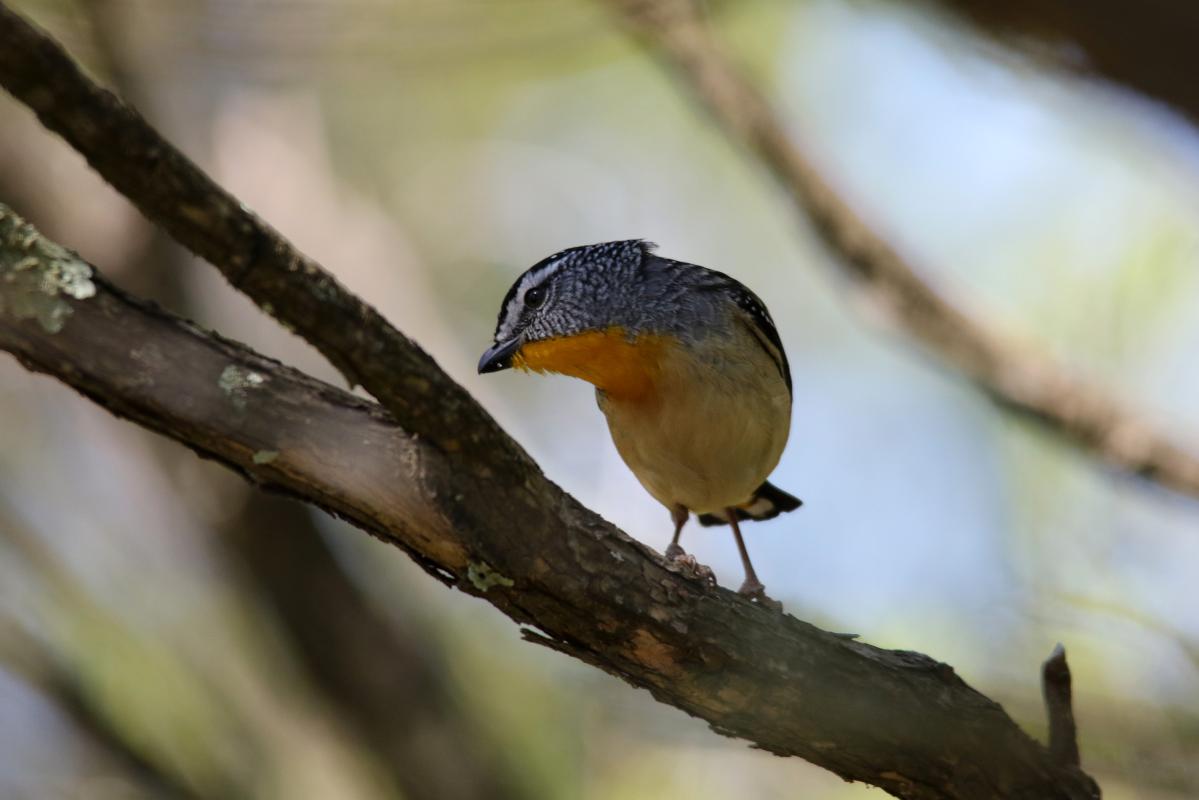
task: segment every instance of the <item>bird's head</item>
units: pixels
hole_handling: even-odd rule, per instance
[[[546,258],[523,273],[510,288],[500,308],[493,345],[480,357],[478,372],[489,373],[512,367],[559,372],[580,377],[604,388],[594,371],[622,355],[616,351],[631,345],[647,329],[644,273],[652,245],[640,240],[627,240],[569,248]]]

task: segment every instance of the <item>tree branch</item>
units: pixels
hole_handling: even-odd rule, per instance
[[[918,653],[882,650],[833,635],[677,572],[648,549],[582,507],[546,480],[465,472],[460,462],[398,425],[380,408],[125,295],[104,281],[84,261],[50,242],[0,205],[0,345],[31,369],[52,374],[108,409],[184,444],[259,483],[319,505],[403,549],[440,580],[490,602],[517,622],[536,625],[537,640],[649,690],[657,699],[707,720],[718,733],[742,737],[779,755],[798,755],[849,779],[866,781],[908,798],[1090,798],[1098,795],[1094,783],[1076,768],[1056,763],[992,702],[966,685],[950,668]]]
[[[1019,346],[956,307],[928,283],[905,257],[874,230],[842,199],[790,137],[781,121],[752,83],[734,65],[732,59],[699,18],[692,0],[607,0],[636,34],[663,59],[733,141],[748,147],[810,219],[815,230],[870,305],[884,311],[889,320],[925,345],[930,351],[959,370],[997,403],[1038,420],[1056,433],[1113,466],[1193,496],[1199,496],[1199,458],[1178,445],[1101,388],[1073,374],[1063,366]]]

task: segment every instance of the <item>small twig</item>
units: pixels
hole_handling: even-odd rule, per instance
[[[1077,376],[1062,365],[1018,345],[958,307],[930,285],[904,255],[876,231],[839,195],[798,145],[770,105],[703,23],[691,0],[608,0],[654,51],[662,56],[730,138],[752,150],[812,222],[814,231],[837,257],[834,261],[854,280],[853,286],[868,304],[969,378],[996,402],[1040,421],[1054,431],[1112,466],[1199,498],[1199,459],[1100,387]]]
[[[1058,643],[1050,656],[1042,665],[1042,691],[1049,724],[1049,750],[1051,758],[1060,764],[1077,767],[1081,765],[1077,741],[1077,731],[1072,705],[1071,675],[1063,645]]]

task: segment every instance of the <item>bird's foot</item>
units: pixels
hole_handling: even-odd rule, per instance
[[[764,585],[755,578],[747,577],[739,589],[737,593],[752,599],[765,596],[765,592]]]
[[[711,585],[716,585],[716,580],[713,571],[708,567],[698,562],[694,556],[685,552],[679,545],[671,543],[667,548],[665,553],[667,560],[677,566],[684,575],[701,580]]]
[[[741,595],[755,601],[764,607],[777,612],[782,612],[783,608],[782,603],[766,595],[764,585],[756,579],[747,578],[737,592]]]

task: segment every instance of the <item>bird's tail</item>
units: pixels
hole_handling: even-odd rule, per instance
[[[737,520],[764,520],[771,519],[782,513],[792,511],[802,506],[802,501],[766,481],[756,491],[749,501],[735,508]],[[729,524],[724,514],[705,513],[697,516],[701,525],[709,526]]]

